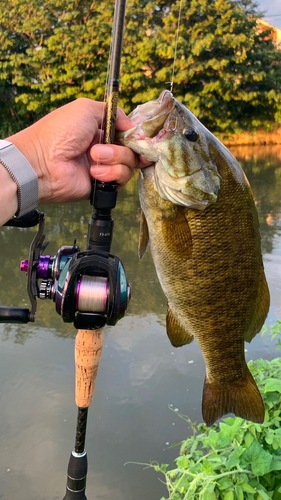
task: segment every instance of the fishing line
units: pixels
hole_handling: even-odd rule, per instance
[[[182,4],[182,0],[180,0],[180,5],[178,18],[177,29],[176,39],[175,48],[174,59],[172,75],[171,88],[171,92],[173,92],[174,77],[175,67],[176,58],[177,52],[178,41],[179,35],[179,31],[181,19]]]
[[[80,277],[77,288],[77,299],[76,304],[77,310],[82,311],[90,312],[92,311],[104,313],[106,312],[106,308],[109,285],[109,281],[107,277],[95,276],[89,276],[85,275]]]

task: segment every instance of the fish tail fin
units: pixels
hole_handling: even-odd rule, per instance
[[[252,421],[256,423],[263,423],[265,411],[263,402],[257,385],[248,368],[246,375],[242,380],[231,384],[216,382],[209,382],[206,376],[203,393],[202,412],[205,423],[210,426],[219,418],[228,413],[233,413],[238,417]]]

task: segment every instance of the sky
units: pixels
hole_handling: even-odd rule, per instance
[[[255,0],[261,10],[266,12],[264,16],[264,20],[276,27],[280,29],[281,29],[281,0]]]

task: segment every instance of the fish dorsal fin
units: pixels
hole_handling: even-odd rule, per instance
[[[145,253],[146,250],[149,243],[149,234],[147,222],[144,214],[142,210],[141,212],[140,231],[138,252],[140,260],[141,259]]]
[[[253,315],[253,320],[250,326],[244,336],[245,341],[250,342],[254,338],[257,333],[259,333],[264,323],[268,313],[270,304],[270,297],[267,282],[265,277],[263,267],[262,270],[261,282],[258,288],[258,294],[256,299],[256,303],[255,312]]]
[[[175,347],[180,347],[193,341],[193,335],[189,334],[186,328],[184,327],[176,316],[176,312],[174,312],[170,304],[168,302],[167,306],[167,310],[166,323],[167,334],[171,343]]]

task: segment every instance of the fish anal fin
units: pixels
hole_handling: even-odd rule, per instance
[[[166,319],[166,324],[167,334],[171,343],[175,347],[180,347],[184,345],[192,342],[194,337],[190,334],[188,332],[184,327],[176,316],[176,311],[175,313],[168,302],[168,307]]]
[[[250,372],[247,367],[247,372],[244,379],[230,384],[213,381],[209,382],[207,376],[205,381],[203,393],[202,410],[203,418],[206,424],[210,426],[218,419],[228,413],[233,413],[238,417],[249,420],[256,423],[263,423],[265,411],[263,402],[257,386]]]
[[[142,210],[141,212],[140,231],[138,252],[140,260],[141,259],[145,253],[146,250],[149,243],[149,234],[147,222],[144,214]]]
[[[270,296],[268,287],[267,283],[263,269],[262,270],[262,280],[260,285],[258,288],[258,295],[256,299],[256,303],[255,312],[253,316],[253,320],[250,326],[246,332],[244,336],[245,341],[250,342],[255,336],[255,335],[259,333],[263,325],[268,314],[270,303]]]

